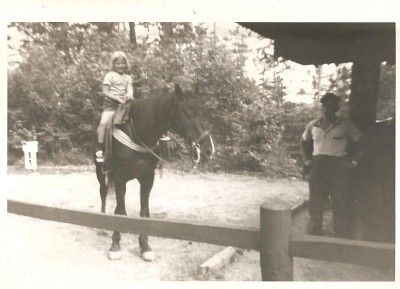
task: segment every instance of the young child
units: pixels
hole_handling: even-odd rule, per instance
[[[127,73],[130,69],[130,65],[125,53],[121,51],[117,51],[112,54],[110,64],[110,71],[106,75],[103,82],[103,93],[105,96],[103,111],[99,125],[97,130],[98,140],[96,156],[96,162],[104,162],[103,152],[104,148],[104,143],[106,124],[110,121],[119,105],[124,103],[129,99],[133,99],[132,77]]]

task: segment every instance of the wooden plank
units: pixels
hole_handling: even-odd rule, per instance
[[[200,266],[199,271],[202,274],[211,273],[215,273],[219,270],[230,264],[237,253],[238,251],[239,250],[235,248],[230,246],[224,249],[213,256],[205,262]]]
[[[301,257],[321,260],[334,261],[360,265],[378,267],[390,267],[394,268],[395,260],[395,244],[381,243],[328,237],[320,236],[304,235],[302,236],[295,236],[290,239],[289,249],[292,256],[297,257]]]
[[[209,225],[187,222],[168,220],[160,220],[149,218],[138,218],[116,215],[109,215],[84,211],[80,211],[58,208],[12,200],[8,200],[8,212],[20,215],[60,222],[101,229],[137,234],[199,242],[203,242],[218,245],[232,246],[240,248],[258,250],[259,246],[259,235],[258,228],[244,227],[223,226],[211,224]]]
[[[353,62],[361,58],[377,59],[381,62],[385,60],[392,63],[395,62],[395,50],[396,52],[395,37],[396,31],[394,23],[285,23],[281,23],[239,22],[239,24],[256,32],[270,39],[274,39],[274,55],[303,64],[345,63],[348,62]]]

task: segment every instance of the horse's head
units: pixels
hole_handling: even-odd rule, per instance
[[[192,155],[195,165],[199,163],[202,160],[212,159],[215,152],[213,140],[202,117],[201,109],[190,99],[183,93],[179,85],[175,84],[175,101],[174,103],[175,107],[171,122],[172,129],[186,140],[191,147]]]

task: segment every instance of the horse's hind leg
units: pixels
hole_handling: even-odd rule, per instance
[[[106,200],[108,190],[105,178],[105,174],[103,174],[102,169],[102,164],[97,163],[96,166],[96,173],[98,181],[99,181],[100,187],[101,206],[101,212],[105,214]]]
[[[116,204],[115,214],[123,215],[127,215],[126,212],[125,205],[126,183],[125,181],[119,180],[115,180],[115,189],[117,205]],[[109,251],[109,259],[113,260],[115,259],[119,259],[121,258],[121,254],[120,243],[121,236],[120,232],[114,231],[112,238],[112,243],[111,247]]]
[[[140,198],[141,204],[140,217],[150,218],[149,205],[149,197],[154,181],[154,173],[139,179],[140,185]],[[139,235],[139,241],[141,256],[145,261],[153,261],[155,257],[153,252],[151,248],[148,243],[148,235]]]

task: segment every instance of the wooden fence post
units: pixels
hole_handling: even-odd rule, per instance
[[[279,203],[263,203],[260,208],[260,261],[262,277],[263,281],[293,281],[293,258],[289,254],[289,240],[292,229],[292,222],[291,217],[292,213],[290,208],[287,204]]]

